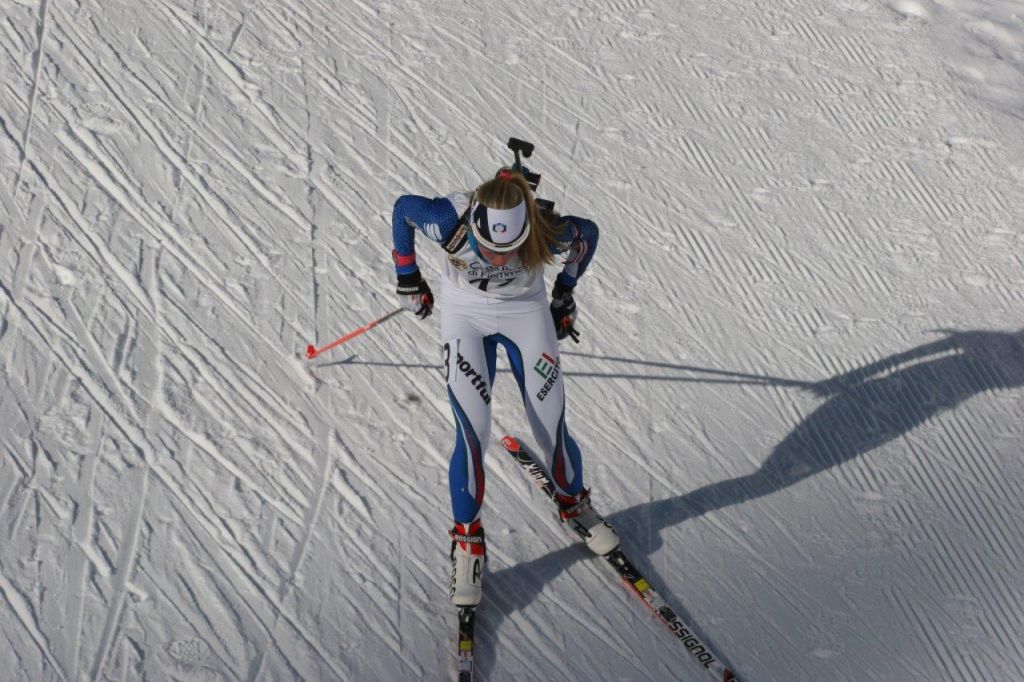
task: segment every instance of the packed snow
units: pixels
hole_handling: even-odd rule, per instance
[[[437,195],[473,187],[509,161],[508,136],[533,141],[541,195],[601,226],[600,248],[577,290],[581,344],[562,343],[570,429],[580,444],[595,504],[621,532],[624,548],[668,602],[744,680],[1024,680],[1024,158],[1024,8],[1017,0],[605,0],[573,3],[316,0],[0,0],[0,669],[4,680],[453,680],[455,613],[448,601],[448,465],[454,425],[443,387],[437,320],[401,315],[309,362],[306,344],[322,345],[396,308],[390,238],[391,203],[402,193]],[[477,623],[480,680],[705,680],[708,674],[601,562],[576,543],[526,476],[491,442],[485,511],[489,564]],[[515,382],[502,364],[494,390],[494,440],[508,432],[531,440]],[[420,263],[436,292],[441,252],[420,239]]]

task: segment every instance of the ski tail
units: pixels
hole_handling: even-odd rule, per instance
[[[474,645],[475,607],[461,607],[458,611],[457,665],[458,677],[458,682],[471,682],[474,678],[474,663],[473,659]]]
[[[609,563],[626,585],[669,629],[693,657],[720,682],[739,682],[739,679],[675,612],[656,591],[620,547],[602,557]],[[528,448],[515,437],[507,435],[501,439],[503,447],[545,495],[555,502],[555,488],[549,477]]]

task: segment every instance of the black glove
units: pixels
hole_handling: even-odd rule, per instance
[[[410,274],[398,275],[396,292],[400,303],[404,309],[413,313],[422,319],[428,317],[432,312],[434,300],[430,289],[418,270]]]
[[[557,338],[561,340],[570,336],[574,342],[579,343],[579,333],[574,327],[574,323],[577,317],[577,308],[573,296],[573,289],[565,286],[556,279],[551,295],[552,300],[550,305],[550,309],[554,322]]]

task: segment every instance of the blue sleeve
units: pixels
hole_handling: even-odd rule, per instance
[[[394,204],[392,219],[393,257],[397,274],[411,274],[418,270],[415,254],[415,234],[417,230],[433,241],[442,243],[446,241],[456,229],[459,217],[453,204],[448,198],[430,198],[414,195],[402,195]]]
[[[566,254],[566,259],[562,271],[558,274],[557,279],[561,284],[569,288],[573,288],[588,266],[596,250],[599,237],[598,227],[593,221],[575,216],[562,216],[562,230],[557,239],[562,245],[561,252]]]

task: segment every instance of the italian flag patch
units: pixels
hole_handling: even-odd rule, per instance
[[[548,378],[552,371],[556,362],[555,359],[545,353],[543,353],[541,357],[534,366],[534,368],[544,379]]]

